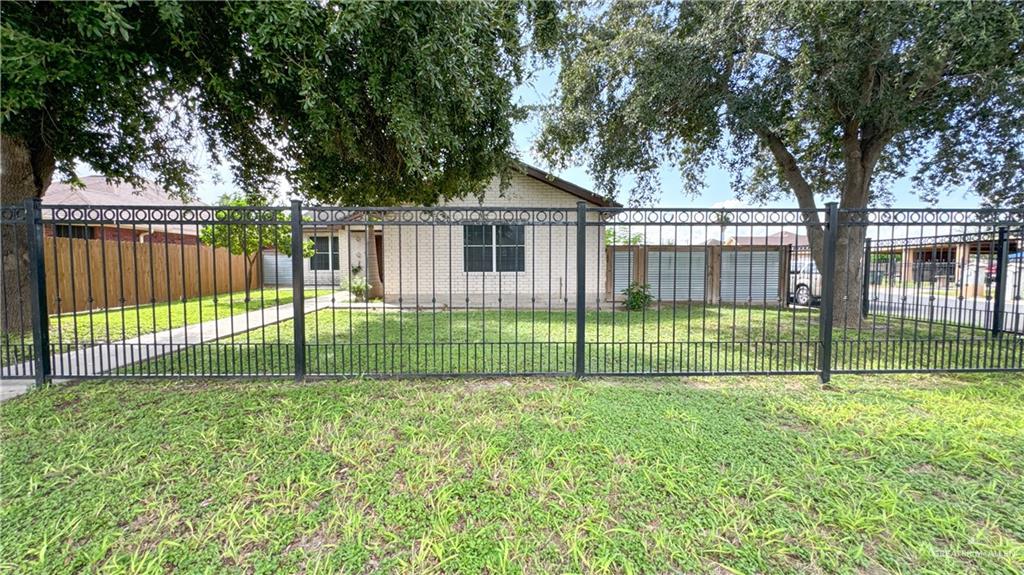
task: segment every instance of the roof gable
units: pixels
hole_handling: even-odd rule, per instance
[[[621,207],[621,205],[600,195],[528,164],[520,163],[522,169],[524,174],[529,177],[549,185],[563,192],[600,207]]]

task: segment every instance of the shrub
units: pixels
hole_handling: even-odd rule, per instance
[[[359,301],[364,301],[369,291],[369,286],[367,281],[364,276],[353,276],[348,280],[347,290]]]
[[[626,308],[632,311],[641,311],[649,307],[653,301],[653,297],[650,293],[650,288],[649,284],[634,281],[622,292],[625,296],[625,304]]]

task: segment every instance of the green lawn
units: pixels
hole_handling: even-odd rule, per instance
[[[190,299],[186,301],[165,302],[64,314],[50,317],[50,343],[55,346],[58,353],[98,343],[128,339],[146,334],[223,318],[252,311],[292,303],[292,288],[252,290],[248,295],[242,291]],[[0,359],[0,365],[7,365],[25,360],[31,352],[31,334],[0,348],[0,351],[6,351]],[[331,290],[305,290],[305,297],[309,298],[329,293]]]
[[[123,572],[347,573],[384,572],[507,573],[1020,573],[1024,561],[1024,377],[931,376],[838,377],[842,392],[821,392],[810,377],[616,380],[347,381],[301,385],[274,381],[202,382],[96,382],[46,389],[0,404],[0,571],[24,573]]]
[[[306,316],[307,373],[315,374],[392,374],[537,373],[572,372],[574,366],[575,312],[536,310],[421,312],[325,310]],[[816,311],[700,306],[680,306],[638,313],[589,311],[586,318],[586,364],[588,373],[745,372],[814,372],[819,360],[818,316]],[[834,334],[836,365],[846,369],[948,369],[956,367],[1024,367],[1024,349],[1018,337],[992,338],[985,330],[896,319],[875,319],[858,329],[836,329]],[[293,330],[291,321],[167,356],[129,370],[132,375],[173,373],[190,368],[192,373],[248,374],[285,374],[293,372]]]
[[[119,341],[145,334],[223,318],[265,308],[288,304],[293,301],[291,288],[253,290],[249,293],[242,291],[190,299],[185,302],[167,302],[67,314],[51,318],[51,343],[74,343],[75,339],[91,342]],[[305,298],[311,298],[330,293],[330,290],[305,290]]]

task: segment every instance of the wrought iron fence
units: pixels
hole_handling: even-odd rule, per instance
[[[421,376],[541,374],[573,375],[816,374],[825,382],[835,373],[917,371],[1024,370],[1024,212],[1017,210],[841,210],[831,204],[824,210],[598,208],[582,202],[574,207],[351,208],[292,205],[288,207],[45,206],[35,202],[2,209],[4,257],[0,375],[44,381],[54,378]]]

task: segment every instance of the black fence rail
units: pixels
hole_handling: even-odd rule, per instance
[[[559,207],[492,206],[361,208],[306,206],[296,202],[287,207],[45,206],[35,202],[0,210],[3,241],[1,376],[46,381],[54,378],[424,376],[543,374],[568,375],[815,374],[827,382],[833,373],[1024,370],[1024,212],[1017,210],[870,210],[672,209],[599,208],[585,203]]]

